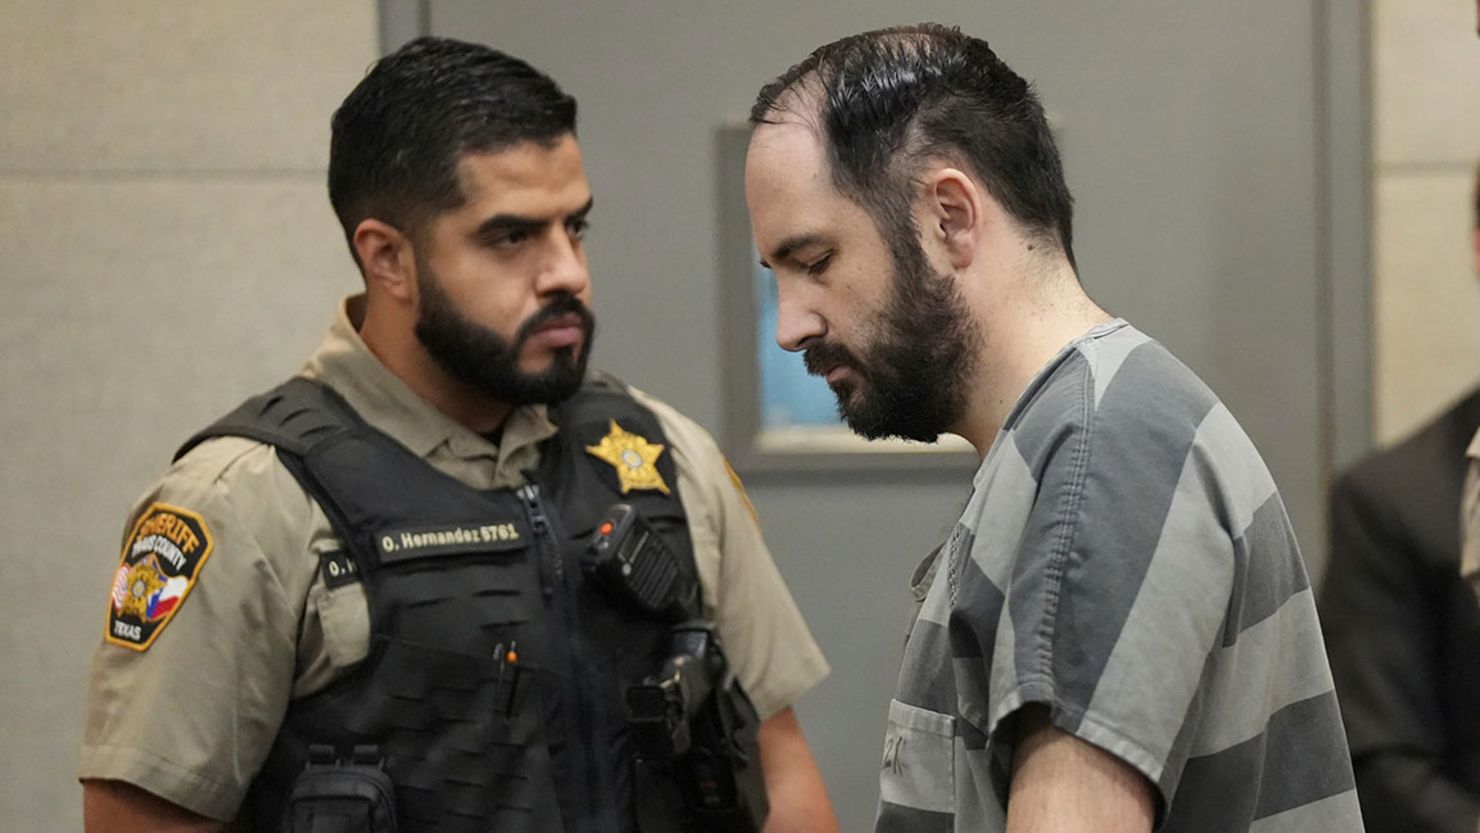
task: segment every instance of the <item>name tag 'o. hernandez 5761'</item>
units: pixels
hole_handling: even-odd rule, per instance
[[[108,642],[141,652],[149,648],[178,610],[192,588],[213,547],[212,535],[201,516],[189,510],[156,502],[141,512],[125,542],[111,588],[109,614],[105,638]]]

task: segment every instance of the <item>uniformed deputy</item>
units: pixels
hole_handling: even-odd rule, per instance
[[[298,812],[363,813],[369,830],[397,815],[400,830],[693,830],[692,814],[662,819],[664,789],[637,770],[621,698],[668,660],[678,619],[711,619],[735,675],[711,681],[725,694],[717,725],[744,738],[747,694],[756,714],[770,830],[836,830],[836,820],[790,706],[828,671],[765,547],[746,497],[711,438],[695,423],[641,392],[583,379],[593,331],[583,234],[592,200],[575,137],[575,103],[547,77],[508,55],[456,41],[421,38],[378,63],[334,115],[330,195],[366,282],[366,293],[347,299],[299,378],[249,403],[193,440],[135,507],[114,574],[103,641],[94,658],[80,771],[88,831],[274,829]],[[636,507],[660,567],[665,609],[633,603],[586,571],[590,537],[616,502]],[[720,738],[736,769],[754,768],[741,739]],[[714,770],[686,783],[712,787]]]

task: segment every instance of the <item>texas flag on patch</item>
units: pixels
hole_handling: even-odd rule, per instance
[[[190,582],[185,577],[176,576],[168,580],[163,587],[156,591],[149,597],[145,612],[145,620],[150,622],[157,621],[167,616],[172,612],[188,590]]]

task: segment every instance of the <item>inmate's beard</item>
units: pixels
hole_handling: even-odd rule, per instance
[[[806,349],[804,358],[808,371],[816,375],[835,365],[844,365],[857,373],[858,383],[842,379],[834,388],[840,414],[852,430],[869,440],[890,437],[932,443],[959,419],[964,410],[967,382],[976,365],[980,339],[966,305],[951,276],[933,271],[916,243],[915,252],[894,258],[889,301],[876,318],[874,339],[856,353],[835,342],[822,342]]]

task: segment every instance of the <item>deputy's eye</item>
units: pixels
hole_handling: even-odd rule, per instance
[[[519,247],[529,239],[530,235],[528,231],[521,229],[510,229],[491,237],[490,242],[493,247],[506,249]]]
[[[581,240],[585,237],[589,230],[590,224],[588,220],[583,218],[579,219],[574,219],[567,222],[567,232],[574,240]]]
[[[829,253],[808,264],[805,264],[804,268],[807,274],[813,276],[819,275],[826,271],[833,254]]]

